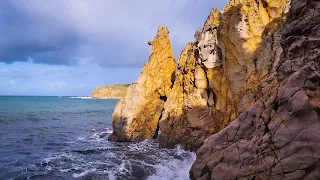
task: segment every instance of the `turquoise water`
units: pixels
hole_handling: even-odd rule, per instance
[[[112,122],[111,117],[114,107],[118,100],[110,99],[95,99],[67,97],[10,96],[0,96],[0,179],[188,179],[188,171],[195,157],[194,153],[184,151],[178,147],[174,149],[160,149],[157,140],[148,140],[137,143],[116,143],[107,141],[107,137],[112,133]]]

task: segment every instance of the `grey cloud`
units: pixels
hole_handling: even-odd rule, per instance
[[[149,48],[146,42],[154,36],[158,25],[165,25],[169,27],[172,42],[175,54],[178,55],[186,43],[193,40],[193,32],[202,25],[210,10],[215,6],[221,8],[228,0],[216,2],[209,0],[191,0],[173,1],[169,0],[159,1],[147,1],[141,0],[131,1],[127,0],[111,1],[97,0],[93,1],[85,0],[50,0],[46,1],[38,0],[23,1],[15,0],[4,0],[0,2],[0,40],[0,61],[7,63],[11,63],[17,61],[27,61],[29,57],[36,63],[72,65],[79,63],[79,59],[90,58],[92,62],[107,67],[138,67],[147,61]]]

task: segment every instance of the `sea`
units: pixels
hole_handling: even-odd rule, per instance
[[[112,115],[117,99],[92,99],[88,97],[28,96],[0,96],[0,179],[5,180],[9,179],[18,180],[31,179],[40,180],[44,179],[49,180],[89,179],[132,180],[148,179],[153,180],[182,180],[189,179],[189,170],[195,159],[195,153],[184,150],[178,146],[172,149],[160,148],[157,140],[147,140],[140,142],[133,143],[123,142],[111,142],[107,140],[108,136],[112,133]]]

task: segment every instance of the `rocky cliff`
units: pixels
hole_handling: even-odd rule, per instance
[[[156,35],[153,41],[147,43],[152,46],[152,51],[148,62],[142,70],[137,80],[129,86],[127,91],[124,97],[120,99],[116,106],[112,116],[113,120],[113,134],[109,136],[109,140],[120,141],[135,141],[152,138],[157,135],[156,133],[158,128],[159,120],[163,110],[164,105],[171,90],[173,78],[173,74],[176,68],[176,64],[174,59],[171,45],[169,37],[169,30],[165,27],[159,27]]]
[[[280,32],[280,42],[282,51],[279,61],[273,62],[274,72],[270,71],[267,76],[275,81],[275,85],[269,86],[261,98],[257,101],[228,126],[218,133],[211,136],[205,140],[204,144],[197,152],[197,159],[190,172],[191,179],[319,179],[320,175],[320,73],[320,2],[315,0],[293,0],[286,22]]]
[[[189,149],[197,150],[197,159],[190,172],[191,179],[256,179],[313,179],[320,176],[319,166],[320,152],[318,147],[320,134],[319,116],[320,100],[319,77],[320,36],[320,3],[315,0],[231,0],[222,11],[213,8],[200,31],[197,32],[195,42],[188,43],[175,64],[172,55],[169,62],[162,59],[168,56],[157,56],[153,60],[152,55],[159,53],[164,54],[162,44],[170,44],[168,38],[159,38],[159,31],[154,42],[149,42],[153,47],[151,58],[138,79],[138,84],[121,99],[114,112],[113,121],[114,133],[111,140],[130,141],[154,138],[159,134],[159,140],[162,146],[169,147],[180,144]],[[159,87],[159,82],[153,79],[160,79],[166,86]],[[150,81],[146,78],[141,82],[140,77],[151,77]],[[159,64],[155,65],[151,61]]]
[[[178,63],[178,68],[176,72],[176,79],[172,91],[175,95],[170,95],[166,104],[163,115],[160,121],[160,142],[165,146],[171,146],[179,143],[190,149],[196,149],[200,147],[208,136],[221,130],[233,120],[242,112],[248,108],[266,92],[265,88],[273,84],[273,79],[268,79],[267,74],[272,70],[274,61],[279,61],[279,57],[282,51],[279,39],[279,30],[284,21],[290,4],[284,1],[269,1],[239,0],[237,1],[231,1],[221,12],[216,9],[212,10],[203,27],[198,36],[197,41],[192,44],[192,48],[188,45],[179,58]],[[184,53],[190,49],[194,51],[187,56]],[[190,69],[188,72],[184,69]]]
[[[90,97],[95,98],[121,98],[125,93],[129,84],[111,84],[113,85],[101,86],[93,90],[90,96]]]

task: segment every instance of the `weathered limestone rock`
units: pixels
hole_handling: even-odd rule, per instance
[[[201,145],[204,139],[203,138],[209,135],[213,130],[213,124],[211,123],[212,115],[211,109],[207,105],[207,101],[201,97],[201,93],[206,93],[207,89],[207,82],[204,70],[198,65],[195,53],[196,47],[194,43],[189,43],[180,55],[178,59],[178,65],[175,76],[175,81],[172,89],[164,108],[165,110],[160,121],[160,130],[161,132],[159,138],[163,146],[172,146],[179,142],[183,143],[187,148],[188,144],[190,149]]]
[[[273,83],[269,86],[264,86],[264,94],[248,109],[241,114],[239,118],[235,120],[220,132],[211,136],[205,140],[204,144],[197,152],[197,158],[190,171],[190,179],[297,179],[318,179],[320,175],[320,81],[320,2],[316,0],[292,0],[292,5],[285,24],[280,33],[282,51],[278,60],[273,61],[272,70],[266,75],[266,79],[271,79]]]
[[[315,62],[310,62],[291,76],[280,85],[273,89],[246,111],[236,120],[220,132],[209,137],[201,148],[197,152],[197,158],[190,172],[191,179],[298,179],[317,179],[320,175],[320,123],[319,104],[314,104],[311,102],[319,102],[320,98],[320,75],[319,64],[315,66]]]
[[[157,132],[158,123],[166,100],[170,93],[172,84],[172,76],[176,68],[176,64],[174,59],[169,37],[169,30],[165,27],[159,27],[158,32],[153,41],[149,43],[152,47],[152,52],[149,58],[149,61],[142,70],[137,80],[129,86],[125,95],[116,105],[113,115],[113,134],[109,136],[109,140],[118,141],[136,141],[146,139],[153,138]]]
[[[164,111],[160,124],[167,124],[160,127],[161,135],[160,141],[163,146],[171,146],[175,144],[181,144],[190,149],[196,149],[200,147],[203,142],[208,136],[221,130],[225,127],[241,113],[251,106],[265,93],[269,86],[276,86],[275,78],[268,78],[269,72],[274,71],[273,62],[280,60],[280,55],[282,51],[279,38],[279,30],[285,20],[286,15],[290,3],[283,0],[278,1],[252,0],[232,0],[221,12],[217,9],[212,10],[203,27],[201,32],[197,36],[197,42],[194,43],[193,48],[194,52],[187,57],[182,61],[193,62],[196,58],[196,63],[193,67],[193,79],[192,84],[194,91],[184,91],[184,86],[189,82],[183,82],[185,74],[183,69],[191,63],[179,63],[180,69],[177,70],[175,84],[180,87],[172,89],[173,96],[169,96],[165,106]],[[172,111],[173,105],[166,105],[178,102],[174,99],[180,97],[179,105],[175,106],[180,111]]]
[[[177,69],[175,75],[175,81],[171,90],[171,93],[169,94],[167,102],[164,107],[165,111],[163,112],[161,120],[159,125],[161,133],[160,132],[159,138],[166,146],[175,145],[170,142],[176,142],[180,137],[170,135],[172,129],[176,134],[182,134],[187,133],[183,126],[177,126],[177,122],[178,123],[182,122],[181,119],[184,114],[183,109],[184,101],[184,97],[188,94],[195,93],[196,89],[194,86],[195,82],[195,78],[194,71],[197,65],[196,60],[194,53],[194,48],[195,48],[193,43],[189,43],[182,52],[179,57],[177,63],[178,61]]]
[[[125,93],[129,84],[111,84],[113,85],[101,86],[93,90],[90,96],[90,97],[95,98],[121,98]]]

